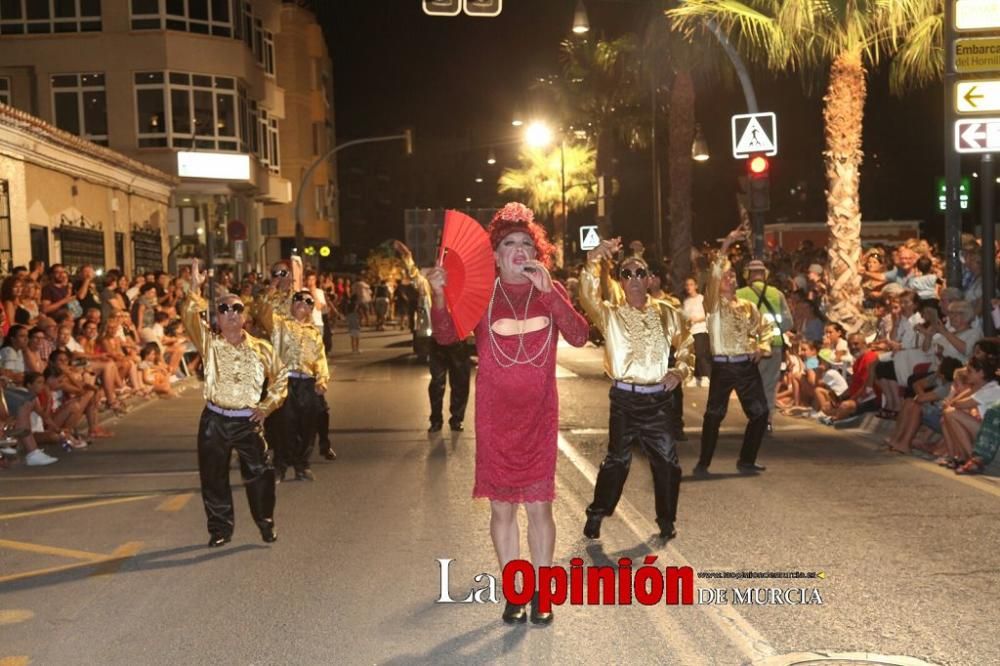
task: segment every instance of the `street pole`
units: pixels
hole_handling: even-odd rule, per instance
[[[393,140],[404,140],[406,144],[406,154],[411,155],[413,150],[412,145],[412,130],[407,130],[401,134],[372,137],[353,140],[339,145],[330,150],[325,154],[314,161],[306,171],[302,178],[294,205],[295,227],[295,249],[297,254],[302,255],[304,250],[304,228],[302,222],[302,213],[301,208],[303,192],[316,168],[342,149],[362,144],[381,142]]]
[[[961,166],[960,157],[953,144],[954,140],[952,135],[955,122],[955,88],[956,80],[954,50],[956,35],[954,27],[955,3],[951,0],[944,0],[944,39],[945,51],[944,88],[944,160],[945,182],[945,244],[948,275],[947,282],[949,286],[961,287],[962,274],[961,243],[962,222],[960,203],[960,188]]]
[[[564,267],[566,262],[566,249],[568,233],[568,215],[566,191],[565,164],[565,156],[564,152],[565,146],[565,136],[563,135],[560,140],[561,199],[562,208],[561,213],[563,221],[563,226],[561,238],[559,238],[561,254],[561,263],[560,268]]]
[[[981,271],[982,299],[981,308],[983,331],[986,337],[993,336],[995,331],[992,315],[992,301],[995,291],[995,223],[994,208],[996,184],[994,173],[994,163],[992,154],[984,154],[981,158],[981,166],[980,177],[982,190],[981,195],[981,218],[982,266]]]
[[[656,253],[653,258],[658,265],[666,254],[663,244],[662,222],[663,224],[662,209],[661,176],[657,148],[657,111],[658,107],[657,70],[657,63],[655,57],[650,69],[651,99],[651,134],[650,139],[653,204],[653,243]]]

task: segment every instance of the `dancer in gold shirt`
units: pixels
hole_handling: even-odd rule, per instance
[[[762,357],[771,355],[772,323],[763,318],[755,304],[736,298],[736,276],[730,264],[727,254],[732,244],[745,238],[746,230],[741,227],[728,234],[712,267],[705,294],[704,303],[713,361],[708,400],[703,423],[700,459],[694,470],[695,475],[706,476],[714,454],[720,426],[726,414],[730,395],[735,390],[748,421],[736,468],[742,473],[764,472],[765,467],[755,462],[768,421],[768,406],[757,364]]]
[[[610,394],[609,449],[598,474],[592,503],[588,508],[584,534],[590,538],[599,538],[602,518],[612,515],[619,500],[629,471],[633,442],[641,445],[650,461],[653,475],[656,516],[661,538],[670,539],[676,535],[675,525],[681,475],[673,437],[670,432],[670,416],[675,389],[689,377],[693,360],[693,340],[686,320],[679,309],[665,300],[654,299],[646,293],[652,280],[649,268],[643,259],[631,256],[622,261],[618,273],[622,297],[605,300],[601,297],[601,261],[612,259],[620,246],[620,238],[604,241],[588,254],[588,263],[580,275],[580,301],[588,316],[605,337],[604,358],[605,372],[613,382]],[[670,362],[672,347],[675,351],[674,362]]]
[[[251,514],[265,542],[274,542],[277,538],[274,528],[275,484],[274,470],[267,458],[267,445],[262,435],[263,420],[281,405],[286,396],[287,372],[270,343],[247,334],[244,330],[244,305],[238,296],[230,294],[219,299],[217,305],[219,333],[214,333],[200,314],[208,306],[199,293],[205,279],[196,260],[192,267],[191,290],[182,309],[182,319],[188,335],[202,357],[205,376],[204,395],[207,403],[201,417],[198,432],[198,457],[202,494],[210,536],[209,547],[221,546],[231,540],[234,528],[233,500],[229,479],[229,467],[232,450],[237,451]]]

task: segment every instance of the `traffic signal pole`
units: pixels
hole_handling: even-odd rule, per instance
[[[955,0],[944,0],[944,32],[945,54],[944,83],[944,163],[945,185],[945,242],[947,266],[947,281],[950,286],[960,287],[962,278],[961,243],[962,223],[960,201],[960,190],[961,168],[960,156],[955,148],[953,134],[955,122],[955,85],[957,78],[955,67]]]

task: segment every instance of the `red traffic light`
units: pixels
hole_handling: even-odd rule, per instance
[[[761,176],[766,175],[769,168],[769,163],[765,156],[758,155],[749,159],[747,164],[750,175]]]

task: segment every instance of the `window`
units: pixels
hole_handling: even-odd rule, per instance
[[[233,20],[231,10],[233,6],[230,0],[131,0],[131,26],[133,30],[163,29],[226,37],[234,36]]]
[[[0,103],[8,105],[12,105],[11,82],[10,77],[0,77]]]
[[[86,74],[60,74],[51,77],[53,100],[54,119],[57,127],[102,145],[108,145],[107,124],[107,109],[104,73],[88,73]]]
[[[164,76],[162,72],[148,72],[135,74],[135,80],[138,134],[138,147],[166,147],[168,143],[168,134],[165,97]]]
[[[138,125],[138,147],[159,147],[164,146],[231,151],[241,150],[238,125],[236,80],[232,78],[177,72],[143,72],[135,75],[136,102]],[[240,104],[245,97],[245,91],[240,88]]]
[[[0,0],[0,35],[39,34],[85,32],[101,31],[101,0]]]
[[[259,149],[258,156],[263,164],[267,166],[272,173],[280,173],[279,154],[278,125],[277,119],[271,117],[265,109],[260,109],[258,115],[258,143]]]
[[[264,65],[263,27],[263,23],[261,19],[255,17],[254,22],[254,27],[253,52],[259,65]]]
[[[264,63],[265,71],[268,75],[273,76],[275,75],[275,54],[274,37],[272,31],[264,31]]]

